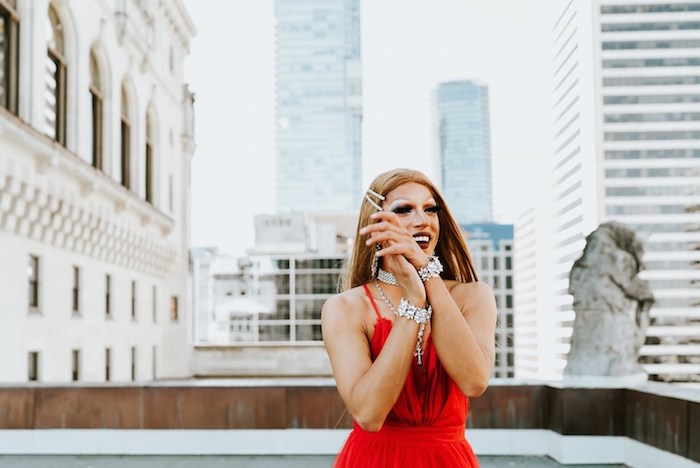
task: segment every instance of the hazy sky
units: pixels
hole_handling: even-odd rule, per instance
[[[432,176],[433,138],[431,93],[441,81],[476,79],[488,84],[490,93],[493,179],[495,222],[512,222],[531,203],[548,149],[550,118],[548,113],[552,14],[546,8],[553,1],[491,0],[366,0],[361,3],[362,18],[363,110],[363,179],[365,187],[380,172],[395,167],[414,167]],[[183,0],[198,30],[186,62],[185,79],[195,94],[195,136],[197,148],[192,164],[192,242],[194,246],[219,246],[231,254],[241,255],[254,243],[253,215],[274,212],[274,43],[275,39],[273,0]]]

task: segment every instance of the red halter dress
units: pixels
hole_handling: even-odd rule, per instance
[[[467,399],[448,375],[440,363],[428,334],[424,348],[423,364],[419,367],[414,360],[401,393],[379,432],[366,432],[355,422],[354,428],[334,464],[336,468],[356,467],[361,468],[374,467],[433,468],[479,467],[479,462],[465,438],[465,426],[469,403]],[[368,288],[363,285],[377,316],[377,321],[370,345],[373,361],[378,356],[391,330],[392,322],[381,316]]]

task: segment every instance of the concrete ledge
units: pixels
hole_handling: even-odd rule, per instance
[[[339,450],[350,432],[346,429],[224,430],[165,430],[54,429],[50,430],[0,430],[0,455],[258,455],[335,455]],[[624,437],[588,436],[564,436],[548,430],[523,430],[471,429],[466,435],[478,456],[506,455],[527,456],[550,456],[563,465],[592,464],[623,464],[640,468],[667,466],[678,468],[688,468],[700,466],[690,460]]]
[[[242,344],[241,346],[196,345],[193,354],[193,376],[207,378],[216,377],[251,377],[270,376],[274,377],[285,376],[291,377],[306,376],[332,377],[332,371],[328,357],[324,347],[319,343],[309,345],[297,344],[293,346],[285,345],[264,344],[256,346]]]

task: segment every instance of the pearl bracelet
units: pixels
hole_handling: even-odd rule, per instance
[[[420,308],[411,304],[404,298],[402,298],[398,308],[395,312],[397,316],[406,318],[410,320],[413,320],[419,324],[424,324],[431,319],[432,309],[429,304],[424,308]]]
[[[443,271],[443,266],[438,257],[433,255],[429,257],[429,261],[427,265],[417,270],[419,276],[422,281],[425,282],[435,277],[439,277],[441,272]]]

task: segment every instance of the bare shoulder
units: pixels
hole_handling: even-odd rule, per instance
[[[485,308],[491,309],[495,312],[496,308],[495,297],[493,292],[489,285],[483,282],[471,282],[465,283],[452,280],[445,280],[445,283],[451,295],[460,308],[466,312],[475,309],[483,310]]]
[[[366,297],[360,286],[335,295],[329,298],[324,304],[321,315],[322,321],[325,327],[346,326],[353,324],[357,325],[364,322],[367,306],[366,301]]]

